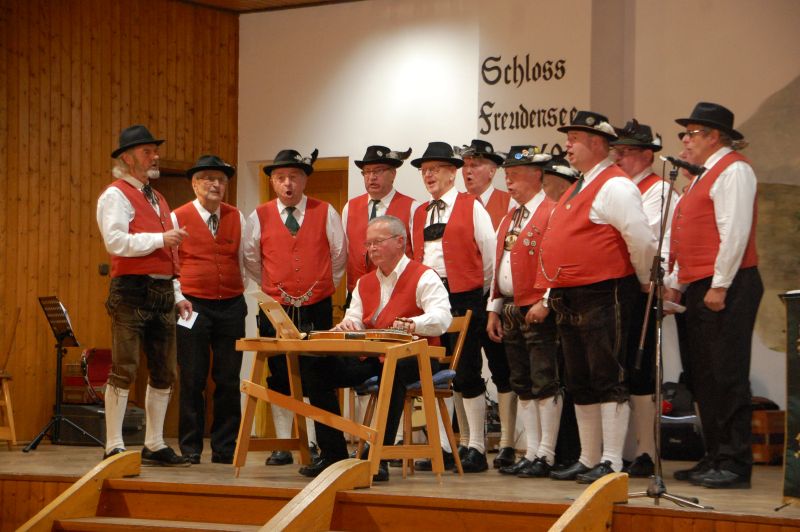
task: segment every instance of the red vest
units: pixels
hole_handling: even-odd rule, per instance
[[[135,213],[133,220],[129,221],[128,234],[149,233],[162,233],[173,229],[169,208],[165,199],[159,192],[153,189],[158,200],[160,213],[157,213],[141,191],[123,179],[117,179],[108,186],[115,187],[121,191],[132,205]],[[111,278],[125,275],[161,275],[174,276],[179,274],[178,255],[174,247],[162,247],[145,256],[133,257],[126,257],[111,255]]]
[[[670,252],[670,270],[677,259],[679,264],[678,281],[684,284],[713,276],[715,262],[719,251],[720,239],[714,212],[714,204],[710,196],[710,190],[719,176],[728,166],[738,161],[748,162],[746,158],[736,152],[731,152],[724,156],[696,182],[682,197],[676,206],[672,222]],[[757,203],[754,198],[753,211],[753,220],[747,245],[739,268],[746,268],[758,265],[755,237],[757,222]]]
[[[280,289],[293,297],[301,297],[310,291],[309,298],[301,304],[305,306],[314,304],[334,294],[330,248],[326,232],[327,216],[329,204],[312,198],[307,198],[307,205],[302,224],[296,235],[292,236],[282,220],[277,205],[277,200],[273,200],[256,208],[261,227],[262,290],[282,304],[287,304]]]
[[[185,294],[204,299],[228,299],[241,295],[244,289],[242,280],[238,253],[241,240],[241,222],[239,212],[236,208],[225,203],[220,204],[220,218],[216,237],[214,237],[193,203],[189,202],[174,211],[180,227],[185,227],[190,236],[179,245],[179,253],[181,265],[181,290]]]
[[[372,263],[367,264],[367,252],[363,245],[366,240],[366,230],[368,222],[368,210],[367,206],[370,200],[368,193],[349,200],[347,224],[346,231],[348,243],[347,278],[347,288],[350,293],[354,290],[357,280],[366,273],[376,268]],[[414,200],[410,197],[396,192],[386,211],[386,215],[394,216],[403,221],[406,229],[406,255],[412,257],[409,226],[411,206]]]
[[[509,193],[501,190],[495,189],[490,196],[489,201],[484,206],[491,218],[494,230],[495,228],[496,231],[501,221],[506,214],[508,212],[511,198]]]
[[[442,244],[445,267],[448,277],[448,282],[451,293],[459,293],[474,290],[483,286],[483,267],[481,254],[474,237],[473,208],[476,200],[475,196],[464,193],[458,193],[442,238]],[[414,213],[413,241],[414,259],[423,263],[424,253],[424,230],[428,214],[426,208],[430,202],[425,202]]]
[[[651,174],[642,179],[637,185],[640,192],[643,196],[653,185],[662,181],[662,177],[652,172]]]
[[[587,285],[611,279],[623,278],[634,273],[626,243],[619,232],[609,224],[596,224],[590,220],[589,215],[593,201],[604,184],[613,177],[627,175],[617,166],[613,164],[604,170],[575,196],[569,199],[576,185],[572,185],[562,196],[552,213],[540,250],[543,275],[537,276],[537,287],[570,287]]]
[[[430,268],[412,260],[407,265],[400,276],[385,307],[375,316],[376,311],[380,302],[381,289],[376,271],[371,272],[361,277],[359,281],[359,293],[362,303],[362,321],[367,329],[385,329],[390,328],[397,317],[414,317],[423,314],[424,310],[416,305],[416,289],[422,275]],[[429,345],[440,345],[439,337],[427,337]]]
[[[533,214],[528,222],[521,230],[515,243],[510,252],[510,260],[512,276],[514,303],[518,307],[532,305],[541,300],[546,289],[536,286],[536,278],[539,272],[539,252],[541,239],[555,204],[552,200],[545,198]],[[496,253],[495,274],[496,279],[504,252],[504,241],[512,220],[513,210],[502,220],[498,233]],[[495,279],[494,291],[495,297],[500,296],[499,288]]]

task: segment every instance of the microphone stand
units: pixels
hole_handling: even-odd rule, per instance
[[[655,394],[656,416],[654,417],[655,459],[654,475],[650,477],[650,483],[645,491],[629,493],[629,498],[650,497],[654,499],[654,504],[658,506],[661,498],[668,500],[679,506],[700,509],[714,509],[710,507],[701,505],[696,497],[686,497],[668,493],[667,489],[662,476],[662,467],[660,443],[661,429],[662,381],[662,333],[664,274],[661,255],[668,217],[672,197],[672,193],[678,173],[678,167],[674,165],[669,174],[669,186],[665,207],[662,211],[661,225],[657,250],[651,268],[650,286],[635,364],[636,369],[640,370],[654,296],[656,301],[655,324]]]

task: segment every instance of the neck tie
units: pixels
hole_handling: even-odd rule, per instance
[[[446,205],[444,201],[440,199],[432,200],[426,208],[430,213],[429,225],[432,225],[434,222],[434,212],[436,215],[437,222],[441,220],[442,214],[445,209]]]
[[[219,224],[219,220],[217,214],[211,214],[208,220],[208,225],[211,232],[214,236],[216,236]]]
[[[512,231],[519,231],[522,227],[525,219],[527,219],[529,212],[525,206],[521,206],[517,208],[512,217]]]
[[[159,206],[158,205],[158,200],[152,188],[148,183],[143,187],[142,191],[147,200],[155,207]]]
[[[297,220],[292,213],[296,210],[296,207],[292,206],[290,207],[286,207],[286,211],[287,215],[285,222],[287,228],[293,236],[300,230],[300,226]]]
[[[371,220],[377,217],[377,207],[380,202],[380,200],[373,200],[375,199],[371,200],[372,206],[372,207],[369,219]]]
[[[568,199],[571,199],[579,193],[584,183],[584,177],[582,173],[577,181],[576,187],[573,190]]]

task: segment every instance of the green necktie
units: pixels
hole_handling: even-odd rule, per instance
[[[571,199],[579,193],[584,183],[584,175],[583,177],[582,173],[577,181],[577,185],[576,186],[570,195],[568,199]]]
[[[293,236],[300,230],[300,226],[297,220],[292,213],[296,210],[296,207],[291,206],[286,208],[287,216],[285,222],[287,228]]]

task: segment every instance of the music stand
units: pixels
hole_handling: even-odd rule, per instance
[[[41,431],[27,446],[23,448],[23,452],[28,452],[35,449],[49,431],[52,443],[56,444],[60,443],[60,428],[63,421],[100,446],[106,446],[103,442],[71,420],[62,414],[62,404],[63,392],[62,371],[63,359],[66,352],[66,347],[75,347],[80,346],[74,335],[69,317],[65,308],[57,296],[45,296],[38,299],[56,339],[56,357],[57,361],[56,374],[56,392],[54,410],[54,415]]]

